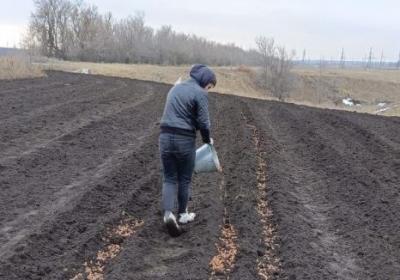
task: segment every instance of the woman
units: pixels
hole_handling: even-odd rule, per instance
[[[177,84],[169,91],[166,102],[163,115],[160,123],[161,131],[159,142],[160,152],[163,172],[162,203],[164,214],[164,222],[170,235],[175,237],[181,235],[181,230],[174,214],[173,214],[175,198],[178,200],[178,219],[179,223],[184,224],[193,221],[195,217],[195,213],[189,213],[187,207],[189,196],[189,191],[195,160],[195,147],[196,131],[200,130],[203,142],[213,144],[210,135],[210,123],[208,107],[208,91],[216,85],[216,75],[211,69],[204,65],[197,64],[192,67],[190,71],[190,79],[182,83]]]

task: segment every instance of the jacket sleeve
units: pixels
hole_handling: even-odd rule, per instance
[[[207,94],[201,93],[200,93],[196,96],[198,96],[197,101],[197,123],[204,143],[210,143],[210,122],[208,104],[208,98]]]

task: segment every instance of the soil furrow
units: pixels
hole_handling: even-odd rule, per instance
[[[215,124],[215,131],[216,147],[223,166],[223,174],[225,181],[225,189],[224,206],[229,220],[227,224],[235,230],[235,248],[237,248],[234,265],[226,276],[230,279],[257,279],[257,267],[256,260],[260,249],[264,246],[261,241],[262,229],[256,207],[257,195],[257,177],[256,173],[257,165],[257,159],[254,151],[249,144],[252,140],[252,133],[247,127],[245,121],[240,113],[243,108],[247,106],[245,102],[239,98],[235,98],[227,96],[216,96],[215,100],[212,100],[213,117]]]
[[[267,189],[267,172],[266,153],[263,149],[263,139],[258,128],[253,122],[253,117],[245,116],[251,114],[246,107],[244,113],[242,110],[242,115],[248,126],[252,131],[253,135],[253,142],[258,164],[257,169],[257,187],[258,191],[257,200],[257,211],[260,218],[260,222],[263,228],[262,231],[262,239],[264,243],[264,249],[258,251],[257,266],[257,271],[260,278],[266,280],[273,279],[277,279],[281,270],[280,257],[278,254],[280,245],[276,230],[276,225],[272,223],[273,213],[269,201]]]
[[[109,262],[113,259],[119,254],[122,249],[123,243],[125,239],[131,237],[141,226],[142,228],[144,222],[136,219],[133,217],[128,217],[130,218],[125,218],[115,225],[114,228],[108,229],[105,236],[101,239],[107,243],[102,249],[98,251],[95,260],[85,261],[84,265],[85,272],[80,272],[70,279],[72,280],[104,280],[104,273],[105,269]]]
[[[230,274],[234,267],[238,250],[236,242],[237,237],[237,233],[234,227],[230,222],[229,216],[227,208],[224,206],[224,211],[220,233],[219,240],[215,245],[217,249],[217,254],[213,256],[210,262],[211,275],[210,275],[209,279],[230,279]],[[221,194],[221,200],[225,206],[225,201],[227,198],[227,194],[225,178],[223,175],[219,186]]]

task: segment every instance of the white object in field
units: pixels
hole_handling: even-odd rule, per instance
[[[194,169],[195,173],[206,173],[218,171],[218,172],[222,172],[222,169],[215,149],[213,145],[207,144],[205,144],[196,150],[195,168],[194,166]]]
[[[386,105],[386,103],[382,102],[381,102],[376,105],[379,107],[385,107]]]
[[[84,69],[80,69],[80,73],[83,74],[91,74],[91,73],[90,69],[86,68],[82,68]]]
[[[390,109],[390,107],[385,107],[387,108],[383,108],[378,110],[374,112],[376,114],[384,112]]]
[[[175,85],[177,85],[181,83],[182,81],[181,77],[179,77],[177,81],[176,80]]]
[[[342,103],[347,106],[354,106],[354,103],[352,99],[350,98],[346,98],[342,100]]]

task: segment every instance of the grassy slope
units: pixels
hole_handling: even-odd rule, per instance
[[[297,77],[296,86],[287,101],[310,106],[373,113],[380,109],[376,104],[380,102],[388,102],[391,109],[378,114],[400,116],[400,71],[390,70],[370,70],[338,69],[323,69],[320,73],[319,69],[296,69],[293,70]],[[55,60],[49,60],[41,65],[46,69],[78,72],[83,69],[89,69],[91,74],[97,74],[161,82],[173,84],[179,77],[186,78],[189,66],[170,66],[119,64],[78,62],[63,62]],[[218,84],[214,91],[221,93],[239,95],[249,97],[267,99],[273,99],[254,85],[255,75],[254,69],[243,67],[213,67],[218,77]],[[346,107],[340,101],[346,97],[350,97],[363,103],[361,107]]]
[[[400,71],[396,70],[364,70],[342,69],[324,69],[321,73],[316,69],[295,69],[295,72],[301,79],[296,93],[292,94],[294,101],[301,101],[317,105],[321,103],[323,107],[330,106],[337,107],[340,109],[345,107],[340,103],[342,98],[350,97],[361,102],[362,106],[358,108],[352,107],[347,109],[363,112],[373,113],[380,109],[377,104],[381,102],[386,102],[391,109],[380,114],[387,115],[395,115],[399,116],[400,94]],[[338,105],[335,106],[335,100]]]
[[[168,66],[148,65],[128,64],[106,63],[72,62],[51,61],[44,64],[46,69],[69,71],[78,71],[84,69],[90,69],[90,74],[98,74],[119,77],[123,77],[167,83],[173,84],[181,76],[183,80],[188,77],[187,73],[190,66]],[[218,77],[218,83],[215,91],[222,93],[234,94],[259,98],[263,98],[263,95],[256,87],[252,85],[252,72],[245,68],[217,67],[213,67]]]

